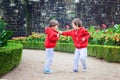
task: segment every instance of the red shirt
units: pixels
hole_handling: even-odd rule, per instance
[[[54,29],[52,28],[46,28],[45,30],[46,38],[44,44],[45,47],[48,48],[54,48],[56,45],[56,43],[59,38],[60,37],[57,37],[58,32]]]
[[[78,48],[83,48],[87,47],[88,43],[88,40],[90,36],[89,32],[83,27],[78,28],[80,29],[75,29],[68,31],[62,32],[62,35],[71,36],[74,42],[75,47]],[[82,38],[86,38],[85,39],[83,42]]]

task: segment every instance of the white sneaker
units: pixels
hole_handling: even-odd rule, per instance
[[[86,72],[86,69],[81,70],[84,72]]]

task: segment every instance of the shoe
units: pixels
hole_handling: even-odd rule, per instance
[[[74,73],[79,71],[78,70],[73,70],[70,72]]]
[[[86,69],[81,70],[84,72],[86,72]]]
[[[54,72],[51,70],[44,70],[45,75],[46,74],[50,74]]]

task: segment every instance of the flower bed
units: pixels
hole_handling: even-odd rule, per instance
[[[114,27],[111,27],[107,29],[103,28],[105,29],[95,29],[93,26],[88,29],[88,32],[89,30],[91,37],[90,35],[88,50],[88,55],[98,57],[96,58],[101,58],[107,60],[105,61],[116,62],[120,62],[119,57],[120,59],[120,54],[119,50],[120,44],[120,25],[114,25]],[[23,44],[24,46],[24,48],[31,49],[44,49],[44,43],[43,43],[45,39],[45,34],[34,33],[33,31],[32,35],[31,35],[27,37],[23,37],[13,38],[13,42],[19,42]],[[73,42],[71,37],[61,36],[60,36],[59,40],[55,49],[56,50],[58,51],[71,52],[73,53],[74,51],[74,47]]]
[[[91,33],[90,34],[89,44],[96,45],[105,45],[116,46],[120,46],[120,26],[119,24],[117,28],[112,27],[114,28],[103,29],[105,30],[97,29],[96,31],[94,27],[91,27],[87,30]],[[41,34],[33,32],[32,35],[31,35],[27,37],[16,37],[12,39],[16,41],[20,41],[35,42],[44,42],[45,38],[45,34]],[[57,42],[62,43],[73,43],[72,38],[68,36],[60,36],[59,41]]]
[[[22,56],[22,50],[23,46],[21,44],[15,43],[8,43],[6,46],[2,47],[0,47],[0,75],[7,73],[9,71],[19,64],[21,60]]]
[[[95,30],[95,28],[94,27],[90,27],[89,29],[90,35],[91,35],[89,40],[89,44],[96,45],[108,45],[112,46],[110,45],[115,46],[120,46],[120,26],[119,24],[117,28],[114,28],[114,27],[102,30],[100,29]]]

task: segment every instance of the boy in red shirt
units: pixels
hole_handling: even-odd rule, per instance
[[[44,73],[49,73],[47,74],[52,73],[52,69],[51,71],[50,66],[52,63],[54,55],[54,48],[56,45],[57,40],[58,42],[59,37],[59,33],[57,31],[59,24],[59,22],[58,21],[53,19],[53,21],[52,19],[49,23],[49,28],[46,28],[45,30],[46,38],[44,44],[44,45],[46,49],[46,62],[44,68]]]
[[[62,35],[71,36],[73,40],[74,44],[76,48],[75,50],[74,61],[74,66],[72,72],[78,72],[78,68],[79,62],[80,60],[82,64],[82,66],[83,71],[86,71],[87,67],[86,64],[87,52],[87,48],[89,36],[90,36],[88,31],[82,26],[82,23],[80,19],[79,18],[75,18],[75,20],[74,18],[72,22],[73,30],[66,31],[61,33]]]

